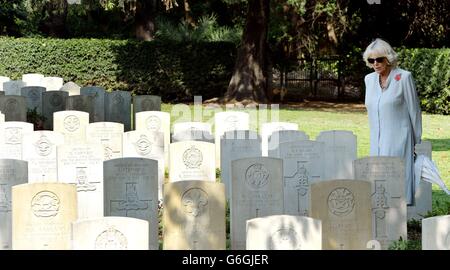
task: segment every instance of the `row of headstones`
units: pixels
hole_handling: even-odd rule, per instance
[[[260,209],[257,201],[251,207],[231,208],[231,220],[237,218],[235,212],[249,210],[262,210],[259,217],[246,219],[238,216],[240,224],[231,223],[231,239],[232,249],[348,249],[364,249],[369,248],[368,244],[372,242],[371,203],[369,197],[371,193],[370,182],[355,180],[330,180],[312,184],[312,218],[277,214],[265,214],[270,211],[275,211],[282,199],[278,197],[271,198],[275,205],[270,209]],[[157,223],[149,224],[146,220],[127,217],[101,217],[90,219],[78,219],[76,186],[60,183],[19,184],[12,187],[12,232],[9,236],[1,232],[3,249],[18,249],[157,249]],[[184,181],[166,184],[163,217],[163,249],[225,249],[225,205],[223,184],[203,181]],[[422,249],[450,249],[450,216],[441,216],[422,220]],[[117,210],[138,212],[152,207],[152,200],[130,200],[114,201]],[[376,240],[376,249],[382,248]],[[112,209],[105,208],[105,213]],[[2,224],[9,220],[4,218]],[[241,200],[246,200],[244,195]]]
[[[162,130],[147,128],[147,123],[155,123],[154,113],[165,114],[160,112],[146,112],[138,113],[137,131],[126,132],[122,144],[123,125],[116,123],[94,123],[88,124],[87,113],[74,111],[55,112],[55,129],[65,135],[63,140],[60,134],[44,131],[31,133],[32,125],[27,123],[9,122],[3,123],[0,136],[0,152],[5,154],[1,157],[29,160],[31,182],[40,181],[55,181],[59,178],[79,179],[78,175],[86,175],[88,182],[93,181],[100,177],[97,172],[102,170],[95,166],[101,166],[101,162],[112,158],[129,157],[144,157],[158,160],[160,191],[164,177],[164,169],[168,162],[168,151],[162,134],[150,130]],[[315,141],[308,141],[308,136],[303,132],[296,130],[280,130],[272,134],[265,142],[275,148],[269,151],[269,156],[285,159],[284,168],[286,186],[297,185],[289,193],[300,188],[303,200],[308,200],[308,185],[310,181],[325,179],[353,179],[352,163],[356,158],[356,137],[350,131],[328,131],[320,133]],[[169,174],[171,181],[190,180],[203,180],[216,181],[214,159],[208,158],[214,156],[214,145],[210,143],[186,141],[182,143],[174,143],[170,145],[171,157]],[[230,198],[231,184],[230,164],[233,159],[261,156],[261,138],[254,131],[231,131],[224,134],[221,143],[223,149],[220,154],[222,166],[221,178],[227,189],[227,198]],[[416,193],[416,204],[409,209],[410,217],[417,218],[419,214],[424,214],[431,209],[431,184],[421,183]],[[431,145],[427,142],[416,149],[419,154],[424,153],[431,158]],[[56,145],[61,151],[57,159]],[[57,175],[59,163],[61,176]],[[22,147],[26,154],[22,157]],[[26,141],[22,145],[22,137]]]

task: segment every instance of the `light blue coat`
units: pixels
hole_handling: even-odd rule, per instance
[[[396,68],[391,70],[387,80],[387,87],[383,92],[379,82],[379,74],[375,72],[366,75],[365,80],[366,92],[365,99],[365,103],[368,113],[370,132],[370,156],[393,156],[403,158],[405,162],[406,188],[405,186],[406,201],[409,205],[413,203],[414,195],[414,145],[421,142],[422,126],[421,110],[418,97],[413,79],[410,72],[399,68]]]

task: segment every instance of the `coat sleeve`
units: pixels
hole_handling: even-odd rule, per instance
[[[401,81],[403,81],[403,85],[404,95],[407,106],[409,113],[410,120],[413,128],[414,140],[415,144],[421,143],[422,127],[422,117],[420,105],[418,96],[416,90],[415,83],[412,76],[410,72],[405,72],[405,78]]]

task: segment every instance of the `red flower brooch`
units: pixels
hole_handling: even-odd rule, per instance
[[[398,81],[401,79],[401,74],[397,74],[395,77],[395,80]]]

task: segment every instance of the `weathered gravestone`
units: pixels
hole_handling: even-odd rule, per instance
[[[187,141],[201,141],[210,143],[214,144],[214,136],[206,131],[198,130],[184,130],[172,135],[172,143]]]
[[[5,116],[5,121],[19,121],[26,122],[27,120],[27,113],[26,98],[22,96],[16,95],[8,95],[4,96],[0,96],[0,110]]]
[[[3,83],[6,82],[10,81],[10,78],[5,76],[0,76],[0,90],[4,95],[4,92]]]
[[[357,138],[351,131],[339,130],[333,130],[329,131],[323,131],[317,136],[316,141],[325,143],[325,153],[323,163],[324,179],[353,179],[353,162],[357,157]]]
[[[362,250],[367,248],[367,243],[372,239],[371,208],[370,194],[371,192],[371,183],[361,180],[327,180],[311,184],[311,216],[322,221],[322,248],[326,250]]]
[[[25,122],[9,121],[11,122],[5,122],[0,124],[0,158],[24,159],[23,154],[23,150],[22,148],[24,136],[29,133],[33,132],[33,124]]]
[[[65,110],[66,99],[68,96],[68,92],[58,91],[51,91],[47,92],[43,92],[42,97],[42,111],[45,118],[44,123],[44,128],[48,130],[54,130],[53,121],[53,114],[56,112]]]
[[[27,174],[27,162],[21,160],[9,159],[0,159],[0,250],[7,250],[12,249],[12,218],[11,213],[12,209],[11,192],[11,188],[16,185],[23,184],[27,183],[28,179]]]
[[[98,122],[96,123],[90,123],[87,127],[86,131],[87,139],[87,143],[99,144],[103,146],[104,150],[104,160],[108,160],[122,157],[123,134],[124,130],[123,124],[119,123],[107,122]]]
[[[143,131],[147,132],[151,131],[156,132],[162,132],[164,135],[164,151],[165,159],[164,157],[166,167],[168,166],[169,158],[170,131],[170,114],[165,112],[149,111],[144,112],[139,112],[135,114],[136,130],[139,131]]]
[[[403,159],[396,157],[366,157],[354,161],[354,168],[355,178],[369,181],[371,185],[372,219],[372,239],[379,241],[382,249],[387,249],[392,242],[400,239],[398,238],[406,239],[407,235],[407,211],[405,197],[405,169]]]
[[[134,115],[139,112],[146,111],[161,111],[161,98],[160,96],[152,95],[137,95],[133,96],[133,115]]]
[[[162,200],[162,186],[164,182],[165,176],[164,146],[164,138],[162,132],[129,131],[124,133],[123,140],[123,157],[132,157],[152,159],[158,161],[158,198]]]
[[[103,171],[104,179],[104,216],[113,216],[132,217],[148,221],[147,236],[148,234],[147,246],[153,250],[158,250],[158,168],[157,161],[145,158],[121,158],[109,160],[104,162]]]
[[[53,122],[54,124],[54,131],[59,132],[64,135],[64,140],[65,144],[75,144],[82,143],[86,142],[86,129],[89,123],[89,114],[85,112],[77,111],[60,111],[54,113],[54,118]]]
[[[114,92],[107,93],[105,103],[105,117],[106,121],[122,123],[126,132],[131,130],[131,96],[130,92],[124,91],[112,91]]]
[[[46,87],[46,91],[58,91],[62,87],[64,82],[62,77],[44,77],[44,78],[42,81],[42,86]]]
[[[269,216],[247,220],[246,249],[249,250],[322,250],[322,228],[321,221],[313,218],[297,216],[283,215],[273,215]]]
[[[298,124],[294,123],[284,122],[271,122],[269,123],[263,123],[261,126],[261,131],[260,131],[262,143],[262,155],[264,156],[268,156],[268,151],[271,150],[276,149],[274,148],[269,149],[268,144],[269,146],[268,140],[272,133],[276,131],[285,130],[298,130]],[[271,144],[272,147],[277,147],[277,145],[272,143]]]
[[[444,216],[436,216],[428,218],[422,219],[422,250],[450,250],[450,215],[446,215]]]
[[[64,136],[58,132],[50,131],[35,131],[24,135],[23,142],[23,159],[28,161],[28,183],[41,182],[57,182],[58,179],[57,174],[57,147],[64,143]]]
[[[5,95],[9,95],[20,96],[21,92],[21,88],[26,86],[25,82],[24,82],[21,80],[11,80],[3,83],[3,90],[5,93]]]
[[[283,159],[284,191],[284,205],[285,213],[289,215],[310,216],[310,188],[311,184],[324,179],[323,175],[324,143],[314,141],[304,140],[291,142],[281,143],[277,149],[269,151],[269,156]]]
[[[67,82],[62,86],[60,90],[68,93],[69,96],[78,95],[80,95],[80,86],[73,82]]]
[[[423,218],[428,212],[432,211],[432,184],[423,180],[415,179],[414,188],[413,187],[414,195],[414,205],[407,206],[407,216],[408,220],[413,219],[419,220]],[[422,144],[416,144],[415,149],[415,153],[418,155],[424,155],[431,159],[432,159],[432,146],[430,141],[422,141]],[[418,187],[415,183],[419,183]]]
[[[170,182],[189,180],[193,180],[216,181],[216,173],[214,159],[214,145],[211,143],[196,141],[187,141],[185,142],[179,142],[170,144],[170,157],[169,176]]]
[[[252,218],[283,214],[283,168],[282,159],[263,157],[257,158],[245,158],[231,161],[232,188],[230,208],[230,218],[231,248],[234,250],[246,249],[246,221]]]
[[[163,250],[225,250],[226,246],[225,197],[225,192],[223,184],[205,181],[183,181],[174,183],[168,183],[164,185],[164,204],[163,221],[164,227],[163,235],[164,237]]]
[[[196,122],[183,122],[179,123],[174,123],[173,126],[173,134],[176,134],[185,131],[204,131],[207,133],[212,133],[211,125],[210,123]]]
[[[57,147],[58,169],[58,181],[76,185],[77,189],[78,203],[78,218],[93,218],[103,216],[103,146],[96,144],[85,144],[79,143],[77,144],[67,144]]]
[[[12,243],[13,249],[23,249],[40,250],[45,249],[58,250],[71,249],[71,223],[77,219],[77,201],[76,188],[74,185],[61,183],[34,183],[32,184],[23,184],[12,187],[12,224],[13,228],[12,235]]]
[[[271,133],[271,134],[268,138],[268,149],[272,149],[270,150],[273,151],[277,149],[281,143],[288,142],[305,140],[309,140],[309,137],[305,132],[297,130],[279,130]]]
[[[44,87],[36,86],[29,86],[25,87],[21,87],[21,96],[23,96],[26,98],[27,110],[33,110],[35,109],[38,114],[42,114],[42,94],[45,90],[45,88]]]
[[[220,168],[220,143],[221,137],[225,132],[235,130],[249,130],[250,121],[250,117],[248,113],[231,111],[224,112],[219,112],[214,115],[215,126],[214,124],[215,134],[215,150],[216,164],[217,168]]]
[[[37,73],[31,73],[27,74],[23,74],[22,76],[22,80],[25,84],[27,86],[33,86],[44,87],[45,90],[45,88],[43,80],[44,80],[44,75]]]
[[[89,121],[90,123],[94,122],[94,110],[95,112],[94,103],[94,97],[90,96],[82,95],[72,95],[74,96],[69,96],[66,98],[66,102],[65,109],[68,110],[77,111],[81,111],[85,112],[89,114]]]
[[[221,182],[225,184],[226,193],[227,199],[231,199],[231,162],[238,159],[256,157],[261,157],[261,138],[256,132],[247,130],[235,130],[225,132],[221,139],[221,175]]]
[[[102,218],[88,219],[81,219],[72,223],[72,248],[75,250],[148,250],[148,231],[149,225],[147,221],[139,219],[127,217],[100,217]]]
[[[90,96],[94,97],[94,107],[93,122],[96,122],[107,121],[105,117],[105,107],[106,93],[104,88],[95,86],[88,86],[84,87],[80,87],[80,93],[81,95]]]

